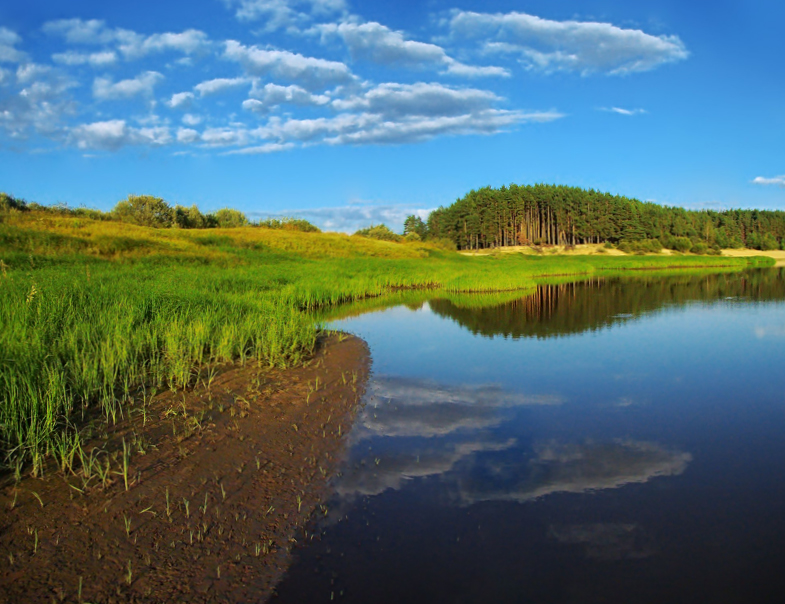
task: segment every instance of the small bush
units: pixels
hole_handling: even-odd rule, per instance
[[[321,232],[320,229],[306,220],[297,218],[287,217],[283,217],[279,219],[271,218],[263,221],[259,221],[256,226],[264,228],[286,230],[304,232]]]
[[[671,249],[684,253],[691,251],[692,247],[692,243],[689,238],[685,237],[674,237],[672,243],[673,247]]]
[[[115,207],[112,212],[119,221],[155,228],[164,228],[172,226],[174,217],[172,209],[167,202],[160,198],[148,195],[129,195],[127,199],[119,202]]]
[[[395,233],[383,224],[372,226],[367,228],[358,230],[354,235],[380,240],[389,241],[400,242],[404,239],[402,236]]]
[[[249,224],[248,220],[244,213],[238,210],[227,208],[222,208],[211,215],[219,228],[233,228],[245,226]]]
[[[708,252],[709,246],[704,242],[700,241],[693,244],[691,249],[692,253],[700,255],[704,255]]]

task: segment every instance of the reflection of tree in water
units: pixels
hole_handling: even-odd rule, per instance
[[[435,314],[452,319],[476,335],[543,338],[599,330],[669,305],[679,305],[696,301],[711,302],[730,298],[756,301],[785,299],[785,271],[769,269],[728,274],[685,275],[628,278],[610,277],[598,277],[578,282],[539,286],[535,293],[504,304],[482,308],[463,308],[446,299],[431,299],[428,303]]]

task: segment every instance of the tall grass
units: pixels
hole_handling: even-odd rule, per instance
[[[539,276],[587,274],[608,270],[700,266],[748,266],[748,259],[677,257],[466,257],[421,243],[401,244],[336,234],[304,233],[263,229],[160,230],[88,220],[29,213],[5,216],[0,225],[0,453],[4,464],[18,467],[31,460],[34,473],[40,470],[47,456],[78,445],[78,426],[88,410],[99,410],[108,422],[119,421],[127,411],[126,402],[139,385],[179,388],[193,383],[201,367],[211,363],[253,358],[269,365],[285,366],[298,363],[315,345],[318,327],[313,310],[405,289],[437,288],[450,292],[482,292],[532,289]]]

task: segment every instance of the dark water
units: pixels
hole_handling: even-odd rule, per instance
[[[318,527],[323,536],[297,551],[295,563],[279,588],[276,602],[434,603],[571,602],[785,602],[785,273],[774,269],[740,274],[608,279],[543,287],[532,297],[485,300],[467,296],[411,303],[334,324],[365,338],[372,351],[374,373],[364,407],[350,436],[346,463],[327,514]]]

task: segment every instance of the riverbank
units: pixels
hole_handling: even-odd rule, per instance
[[[289,565],[291,548],[310,536],[304,531],[311,515],[328,512],[323,503],[343,449],[342,438],[348,433],[368,375],[370,359],[367,347],[360,339],[336,334],[318,339],[314,354],[299,367],[282,370],[261,367],[250,361],[244,365],[227,364],[208,382],[184,391],[169,391],[128,405],[124,419],[113,426],[96,425],[106,433],[82,445],[88,460],[77,473],[48,464],[42,477],[25,477],[16,484],[8,475],[0,492],[0,603],[97,602],[233,602],[266,601]]]

